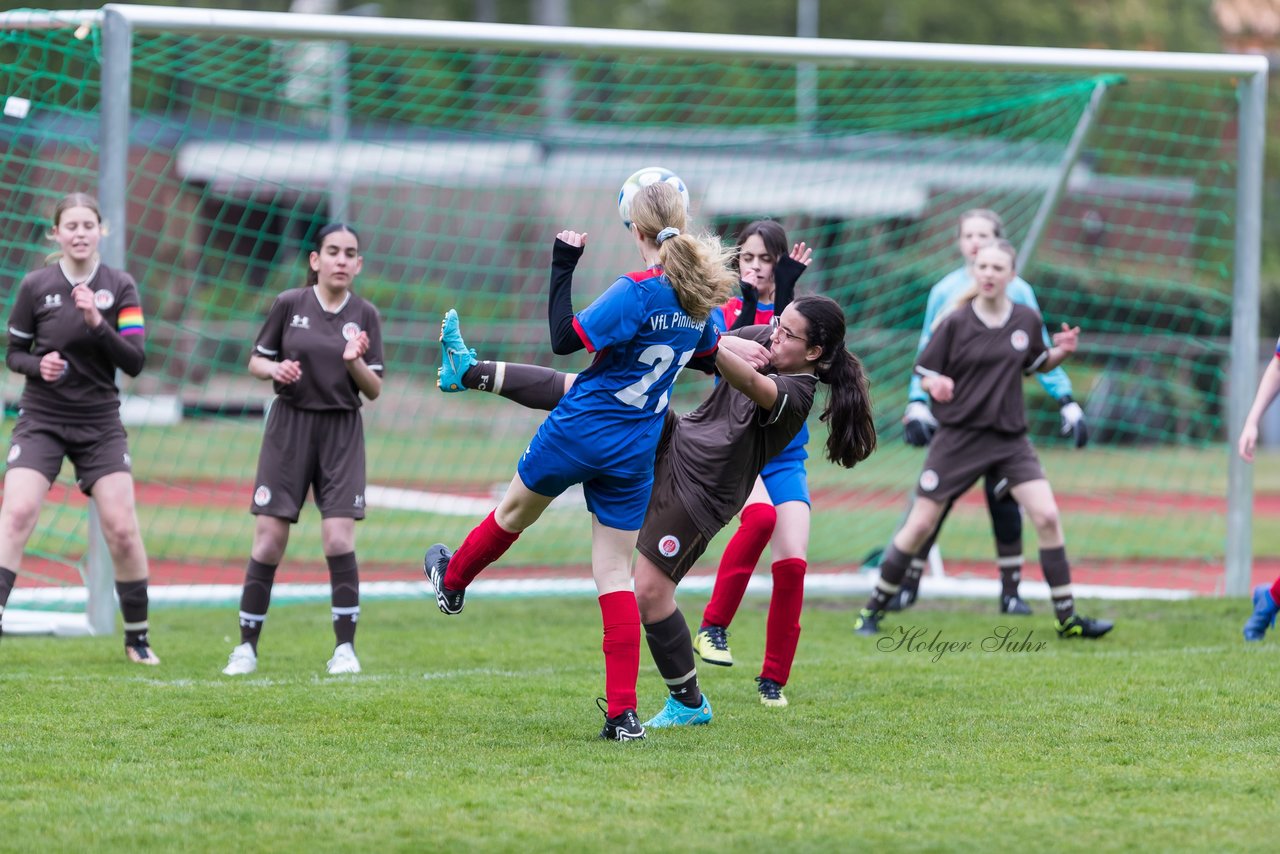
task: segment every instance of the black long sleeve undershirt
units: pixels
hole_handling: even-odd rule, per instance
[[[567,355],[586,348],[578,334],[573,325],[574,316],[571,291],[573,274],[577,263],[584,251],[584,247],[575,247],[557,238],[554,244],[548,305],[548,320],[552,351],[558,355]]]

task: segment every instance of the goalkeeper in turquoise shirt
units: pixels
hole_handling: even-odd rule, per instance
[[[955,302],[972,284],[970,265],[978,250],[989,243],[1005,236],[1003,221],[993,210],[971,209],[961,215],[957,231],[957,244],[965,263],[938,282],[930,291],[917,352],[922,352],[932,336],[933,329],[954,307]],[[1030,615],[1031,609],[1019,595],[1022,566],[1022,521],[1019,506],[988,478],[985,491],[991,515],[1001,582],[1000,611],[1007,614]],[[1062,435],[1073,437],[1076,447],[1084,447],[1089,437],[1082,407],[1072,399],[1072,385],[1065,371],[1058,367],[1049,372],[1037,375],[1046,392],[1060,404]],[[929,444],[937,425],[930,409],[929,396],[921,388],[920,377],[913,374],[910,380],[907,406],[903,420],[905,441],[914,446],[923,447]],[[950,510],[949,505],[944,511],[938,528],[912,560],[901,591],[889,605],[889,610],[899,610],[914,604],[927,557]],[[1008,287],[1007,295],[1013,303],[1024,305],[1041,312],[1032,287],[1019,276]],[[1047,331],[1042,330],[1045,341],[1049,341]]]

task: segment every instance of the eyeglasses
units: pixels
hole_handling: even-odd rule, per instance
[[[779,315],[774,315],[771,319],[771,327],[775,330],[781,332],[785,338],[802,342],[808,344],[806,336],[794,334],[781,325]]]

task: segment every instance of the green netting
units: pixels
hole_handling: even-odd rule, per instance
[[[141,283],[148,318],[149,368],[125,390],[140,397],[176,396],[186,416],[178,426],[131,426],[144,536],[160,582],[236,581],[252,538],[248,505],[267,387],[245,371],[251,341],[274,295],[301,282],[309,237],[341,211],[360,230],[366,267],[356,285],[384,314],[388,362],[386,392],[366,410],[372,506],[357,547],[367,577],[416,579],[423,548],[434,541],[456,542],[483,514],[456,498],[488,499],[505,484],[540,417],[482,393],[442,396],[434,387],[437,324],[444,309],[458,307],[468,339],[484,356],[581,368],[585,359],[553,359],[546,342],[544,299],[551,238],[563,227],[592,233],[578,279],[578,307],[637,262],[615,210],[617,186],[636,168],[656,162],[678,171],[692,188],[695,216],[729,236],[752,218],[775,217],[817,254],[801,286],[839,299],[851,320],[850,339],[872,375],[883,445],[873,459],[850,474],[819,459],[825,428],[815,422],[809,477],[815,493],[811,564],[854,566],[893,533],[923,457],[900,441],[908,375],[929,286],[959,264],[953,240],[958,213],[972,207],[996,208],[1020,243],[1061,172],[1063,157],[1098,82],[1110,91],[1026,273],[1051,326],[1066,320],[1084,327],[1084,349],[1067,368],[1094,432],[1090,449],[1076,453],[1057,433],[1057,407],[1029,383],[1033,435],[1061,501],[1074,564],[1084,567],[1220,567],[1224,543],[1223,372],[1229,335],[1235,182],[1234,85],[1134,76],[890,68],[850,60],[800,69],[792,63],[461,49],[139,33],[134,36],[127,224],[127,267]],[[99,32],[54,28],[5,32],[0,47],[3,96],[29,99],[30,113],[0,121],[6,290],[43,258],[48,211],[64,192],[96,188],[99,123]],[[584,567],[589,555],[588,516],[577,505],[540,521],[503,564]],[[67,583],[83,549],[83,501],[59,488],[31,545],[43,576]],[[941,542],[948,561],[991,563],[990,529],[977,503],[960,506]],[[293,536],[287,562],[322,578],[317,517],[309,509]],[[707,380],[686,375],[675,406],[687,411],[707,392]],[[21,379],[9,374],[4,398],[16,401]],[[703,563],[714,567],[723,536]]]

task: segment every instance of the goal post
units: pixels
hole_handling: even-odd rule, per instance
[[[389,366],[385,394],[368,408],[370,510],[357,541],[364,578],[409,579],[426,542],[459,539],[510,473],[539,416],[484,394],[442,396],[433,388],[439,316],[458,306],[467,340],[485,356],[582,368],[545,348],[544,269],[551,235],[568,226],[593,234],[576,284],[578,308],[635,260],[612,205],[618,184],[636,168],[654,163],[676,170],[691,188],[695,218],[730,238],[751,219],[774,217],[818,253],[800,288],[833,295],[850,317],[848,342],[870,371],[882,448],[851,473],[822,461],[825,428],[814,419],[809,469],[815,493],[810,563],[845,566],[888,539],[922,457],[899,440],[906,384],[928,287],[957,265],[952,235],[958,213],[973,206],[998,209],[1030,261],[1026,270],[1048,322],[1080,322],[1085,344],[1066,368],[1094,430],[1092,447],[1077,453],[1057,433],[1057,406],[1029,383],[1031,431],[1062,502],[1074,563],[1127,573],[1214,572],[1216,592],[1247,593],[1251,560],[1252,471],[1231,452],[1257,383],[1261,189],[1267,62],[1262,57],[779,38],[112,5],[91,12],[3,12],[4,96],[16,105],[0,126],[6,209],[23,217],[2,254],[12,272],[38,265],[46,210],[71,189],[96,189],[109,227],[102,258],[138,277],[147,314],[148,368],[121,388],[133,400],[177,399],[182,422],[130,424],[140,517],[157,584],[236,584],[251,540],[248,506],[266,387],[245,377],[246,349],[275,293],[300,283],[309,240],[328,218],[351,218],[367,262],[355,287],[383,312]],[[110,567],[95,532],[81,533],[82,499],[59,486],[34,539],[88,579],[90,624],[105,632],[115,623]],[[514,569],[580,568],[589,558],[580,507],[569,497],[524,538]],[[978,508],[963,506],[943,533],[949,559],[992,564],[989,528]],[[315,518],[304,514],[285,562],[311,580],[324,578]],[[706,393],[704,381],[682,376],[674,406],[685,412]],[[51,567],[43,575],[68,589],[86,582]],[[2,388],[10,405],[21,388],[11,375]]]

